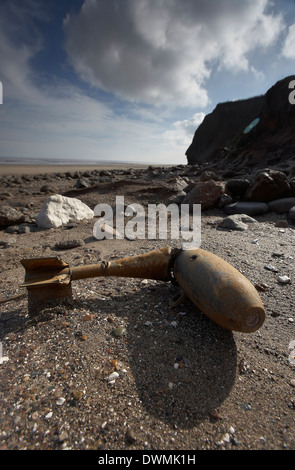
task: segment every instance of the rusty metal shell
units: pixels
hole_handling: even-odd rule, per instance
[[[236,269],[228,263],[212,253],[199,248],[194,250],[183,250],[176,258],[174,264],[174,275],[178,283],[186,293],[189,298],[199,309],[216,323],[228,329],[243,332],[252,332],[261,327],[265,319],[265,311],[258,292],[248,279],[244,276]]]

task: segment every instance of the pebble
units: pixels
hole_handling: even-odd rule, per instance
[[[277,273],[278,271],[273,265],[267,264],[269,265],[265,265],[264,268],[267,270]]]
[[[87,314],[89,315],[85,315],[83,318],[83,320],[84,322],[93,320],[94,318],[94,314]]]
[[[56,403],[56,404],[60,406],[63,405],[64,401],[65,403],[65,398],[61,397],[59,398],[58,399]]]
[[[126,330],[126,328],[122,327],[118,327],[114,329],[113,330],[113,334],[115,337],[119,337],[123,336]]]
[[[128,428],[126,432],[125,438],[126,436],[126,441],[131,444],[132,443],[136,442],[137,439],[135,434],[133,430],[129,428]]]
[[[63,431],[59,434],[58,439],[59,442],[64,442],[68,437],[68,435],[66,431]]]
[[[9,360],[8,356],[4,356],[0,357],[0,365],[3,364],[3,363],[8,361]]]
[[[243,410],[248,411],[252,409],[251,405],[247,403],[246,403],[242,404],[242,406]]]
[[[113,384],[114,384],[116,379],[119,377],[119,373],[115,371],[113,372],[109,375],[107,381],[108,379],[108,383]]]
[[[285,220],[279,220],[275,222],[275,227],[282,228],[288,228],[288,222]]]
[[[282,284],[286,284],[290,283],[290,278],[287,276],[279,276],[277,279],[278,283]]]
[[[81,399],[83,394],[82,391],[78,390],[74,390],[73,393],[73,397],[76,401]]]
[[[80,239],[75,239],[77,240],[66,240],[59,242],[55,244],[55,249],[60,250],[64,250],[76,248],[82,246],[86,245],[85,244],[84,240]]]
[[[48,413],[45,417],[46,419],[50,419],[53,415],[53,412],[52,411]]]

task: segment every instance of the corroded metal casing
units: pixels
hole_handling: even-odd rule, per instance
[[[188,297],[199,309],[216,323],[228,329],[243,332],[252,332],[260,328],[265,319],[265,311],[258,292],[248,279],[244,276],[236,269],[228,263],[212,253],[199,248],[200,249],[191,249],[182,251],[176,258],[174,264],[174,275],[180,287],[184,290]]]

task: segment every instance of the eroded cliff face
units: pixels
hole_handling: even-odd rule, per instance
[[[255,118],[259,115],[264,102],[264,96],[243,100],[221,103],[217,105],[213,112],[207,115],[204,120],[198,128],[195,133],[192,143],[186,152],[187,159],[189,164],[200,163],[206,161],[215,150],[226,147],[231,146],[233,141],[238,138],[245,127]]]
[[[207,115],[195,133],[192,143],[186,152],[188,164],[196,164],[211,163],[218,167],[232,166],[238,169],[253,165],[259,167],[278,164],[287,168],[295,158],[295,105],[290,102],[290,94],[293,90],[289,88],[290,81],[295,80],[295,75],[284,78],[269,89],[265,95],[238,101],[218,104],[213,112]],[[244,133],[245,128],[256,118],[260,118],[258,123],[249,133]]]

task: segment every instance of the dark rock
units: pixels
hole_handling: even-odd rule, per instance
[[[286,213],[294,206],[295,206],[295,197],[291,197],[289,198],[284,198],[276,200],[274,200],[268,203],[269,209],[271,211],[275,212],[279,214]]]
[[[6,227],[19,224],[25,221],[25,217],[22,213],[15,209],[9,206],[1,206],[0,209],[0,228],[2,227]]]
[[[228,214],[245,214],[250,216],[261,215],[262,215],[268,212],[268,206],[266,203],[260,202],[237,202],[235,203],[229,204],[223,207],[223,211]]]
[[[205,182],[198,182],[195,186],[185,197],[182,202],[182,204],[189,204],[191,211],[193,208],[193,204],[201,204],[201,210],[204,211],[213,207],[216,206],[222,194],[224,194],[225,186],[223,182],[210,180]]]
[[[20,225],[13,225],[8,227],[7,226],[6,233],[19,233],[17,234],[30,233],[31,231],[31,226],[28,224],[22,224]]]
[[[290,219],[295,221],[295,206],[293,207],[289,210],[289,211],[288,215]]]
[[[55,244],[55,249],[61,250],[72,249],[77,247],[84,246],[85,244],[84,240],[80,239],[76,239],[78,240],[66,240],[59,242]]]
[[[275,170],[268,170],[258,173],[253,184],[247,191],[245,195],[245,199],[249,201],[258,201],[269,202],[278,198],[288,196],[291,191],[290,185],[286,175],[283,172]]]
[[[200,181],[203,182],[211,180],[217,181],[221,179],[220,178],[215,172],[211,171],[205,171],[201,173],[200,177]]]
[[[232,203],[232,197],[230,195],[226,194],[222,194],[219,200],[218,205],[219,208],[222,208],[227,205]]]
[[[287,220],[279,220],[275,222],[275,227],[284,228],[288,228],[288,224]]]
[[[250,186],[250,181],[246,179],[238,178],[235,178],[228,180],[226,184],[226,191],[230,192],[233,196],[238,196],[243,197],[245,193],[248,189]]]
[[[55,192],[54,188],[53,188],[47,184],[43,185],[40,189],[41,192],[48,193],[53,193]]]
[[[87,179],[83,177],[79,178],[78,178],[76,182],[75,187],[79,189],[82,188],[87,188],[91,186],[91,184],[88,179]]]
[[[258,116],[264,101],[264,96],[243,100],[221,103],[217,105],[213,112],[207,115],[196,131],[192,143],[186,152],[187,160],[190,165],[203,162],[210,157],[211,154],[218,149],[223,149],[231,145],[232,140],[243,131],[243,130],[252,120]]]
[[[283,170],[294,177],[294,156],[295,146],[294,142],[295,124],[295,106],[290,103],[289,98],[290,91],[289,84],[295,78],[294,74],[275,83],[263,96],[218,104],[212,113],[207,115],[196,131],[191,144],[186,153],[188,164],[192,165],[198,163],[213,163],[215,170],[228,168],[228,171],[249,168],[262,168],[266,166]],[[249,125],[258,118],[255,125],[249,130]]]
[[[294,196],[295,196],[295,178],[291,178],[289,182],[290,184],[291,189]]]

